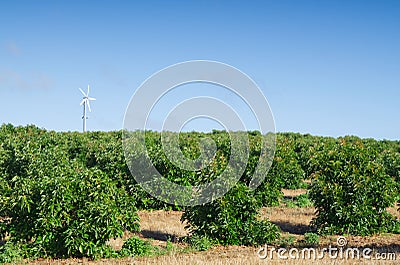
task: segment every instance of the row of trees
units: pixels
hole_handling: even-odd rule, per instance
[[[265,136],[257,132],[238,132],[229,134],[223,131],[181,133],[178,138],[180,151],[188,160],[197,160],[205,152],[206,160],[198,162],[196,171],[184,168],[169,159],[173,154],[164,153],[163,142],[177,135],[173,133],[165,134],[164,140],[158,132],[145,132],[145,147],[153,166],[166,178],[174,183],[186,186],[197,185],[215,180],[226,168],[232,153],[232,139],[246,135],[249,143],[247,153],[249,157],[238,183],[224,196],[209,203],[188,207],[167,204],[147,194],[136,182],[132,173],[139,177],[144,171],[142,146],[138,144],[144,134],[133,131],[125,141],[131,149],[127,161],[124,156],[123,136],[126,131],[77,133],[46,131],[35,126],[15,127],[8,124],[0,126],[0,238],[22,245],[30,255],[57,257],[79,256],[97,257],[108,251],[105,243],[111,238],[120,237],[125,230],[138,231],[140,223],[136,209],[177,209],[185,211],[182,217],[192,235],[205,236],[221,244],[238,244],[253,245],[271,242],[279,236],[279,229],[267,220],[258,220],[257,215],[259,207],[277,205],[282,195],[281,188],[309,188],[309,194],[316,207],[317,216],[312,224],[320,233],[355,234],[365,235],[374,233],[395,231],[399,226],[398,221],[386,211],[387,207],[394,206],[399,197],[400,184],[400,141],[381,141],[351,137],[334,138],[288,133],[277,133],[275,149],[270,135]],[[254,190],[247,188],[258,168],[264,169],[272,164],[262,184]],[[275,156],[265,156],[263,147],[269,152],[275,151]],[[207,150],[215,150],[211,156],[207,156]],[[239,158],[233,165],[243,165]],[[305,184],[305,180],[311,181],[311,185]]]

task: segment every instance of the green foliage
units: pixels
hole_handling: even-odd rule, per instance
[[[277,203],[281,195],[280,188],[281,181],[275,177],[267,174],[267,169],[272,162],[272,156],[274,144],[273,137],[254,133],[215,131],[211,133],[203,133],[195,132],[185,133],[157,132],[132,132],[126,133],[124,139],[132,175],[137,179],[142,180],[153,190],[160,191],[156,194],[162,193],[161,185],[153,186],[152,182],[147,180],[145,176],[160,174],[171,183],[163,182],[162,188],[173,183],[185,186],[201,185],[209,183],[224,174],[224,179],[237,177],[248,186],[255,177],[259,179],[266,178],[257,193],[266,206]],[[144,206],[148,208],[165,208],[165,205],[154,203],[149,199]],[[178,202],[183,194],[163,194],[170,196],[173,201]],[[179,148],[170,148],[165,152],[165,147],[174,142],[179,142]],[[237,143],[241,148],[234,148],[238,155],[232,156],[233,143]],[[222,185],[220,189],[228,191],[229,185]],[[194,158],[194,164],[183,160],[181,154],[191,162]],[[151,163],[145,160],[144,153],[147,153]],[[249,148],[245,147],[248,135]],[[244,162],[249,155],[247,163]],[[147,145],[143,146],[143,141]]]
[[[154,250],[153,246],[148,241],[140,239],[139,237],[135,236],[133,236],[126,240],[123,245],[121,250],[119,252],[119,256],[121,257],[134,256],[146,256],[152,254]]]
[[[276,149],[273,163],[271,168],[268,174],[275,178],[279,180],[282,188],[291,189],[297,189],[302,187],[303,180],[305,177],[305,173],[300,164],[297,157],[298,155],[295,151],[295,142],[291,138],[287,137],[285,138],[278,134]]]
[[[25,246],[28,250],[29,256],[54,257],[86,257],[97,258],[103,256],[106,240],[121,236],[125,230],[137,231],[139,227],[139,221],[133,197],[128,194],[125,189],[119,187],[119,182],[110,178],[101,170],[97,167],[87,167],[76,153],[73,159],[68,151],[71,146],[67,144],[69,139],[64,138],[62,134],[40,130],[34,126],[15,128],[12,135],[2,134],[3,139],[1,153],[5,162],[0,164],[1,171],[5,173],[0,180],[1,197],[0,204],[0,220],[6,218],[0,224],[0,238],[8,234],[10,244]]]
[[[181,220],[187,222],[186,228],[190,231],[191,235],[195,235],[201,237],[205,236],[218,243],[224,245],[258,245],[268,243],[274,241],[279,235],[277,226],[266,220],[257,220],[257,213],[262,204],[245,185],[238,183],[235,187],[222,197],[203,205],[187,207],[184,212]]]
[[[284,199],[283,201],[286,205],[286,206],[291,208],[298,207],[309,207],[313,206],[313,204],[308,195],[309,194],[301,194],[291,199]]]
[[[391,233],[400,234],[400,220],[397,220],[392,231],[393,232]]]
[[[58,257],[75,256],[100,257],[103,248],[108,239],[117,237],[122,235],[125,229],[132,231],[138,231],[138,217],[132,199],[122,190],[117,188],[115,184],[100,172],[93,170],[88,170],[77,173],[67,171],[57,172],[58,176],[43,177],[40,182],[30,183],[24,186],[25,194],[14,193],[9,195],[9,202],[3,210],[7,216],[11,217],[11,221],[5,227],[14,242],[26,242],[31,247],[40,247],[41,256]]]
[[[311,246],[314,247],[319,245],[319,235],[315,233],[309,232],[307,233],[305,233],[304,236],[305,244],[306,242],[307,246]]]
[[[337,144],[326,143],[325,151],[316,153],[312,160],[313,166],[317,169],[311,186],[310,195],[317,210],[317,216],[312,222],[318,229],[319,233],[326,234],[339,234],[368,235],[381,232],[391,232],[395,223],[394,218],[386,210],[387,207],[393,206],[395,197],[396,187],[392,177],[386,174],[385,170],[381,164],[377,162],[378,153],[373,149],[364,145],[358,138],[352,137],[350,138],[340,138]]]
[[[397,200],[400,205],[400,152],[393,151],[389,150],[384,150],[381,156],[381,162],[384,168],[385,168],[385,172],[395,180],[397,189]],[[400,206],[399,209],[400,211]]]
[[[295,197],[296,206],[297,205],[299,207],[312,207],[313,205],[312,201],[310,199],[308,194],[302,194]]]
[[[254,134],[257,135],[250,139],[250,146],[254,146],[250,153],[249,163],[246,172],[246,177],[244,182],[247,186],[249,182],[245,180],[252,178],[251,176],[255,179],[260,178],[264,178],[260,185],[256,188],[255,193],[256,199],[265,207],[278,205],[280,198],[282,198],[283,194],[281,191],[283,184],[281,177],[273,173],[274,163],[271,156],[267,155],[261,154],[261,142],[265,144],[264,148],[268,151],[265,152],[269,153],[273,152],[272,148],[275,137],[268,135]],[[268,172],[268,166],[271,166],[270,170]],[[259,169],[255,172],[255,168]]]
[[[167,239],[166,246],[166,251],[170,253],[174,251],[176,248],[169,239],[168,241]]]
[[[145,139],[141,139],[134,131],[129,143],[132,149],[128,160],[135,165],[132,173],[128,168],[123,151],[123,132],[58,132],[42,130],[32,125],[21,127],[5,124],[0,127],[0,238],[8,242],[0,248],[0,261],[13,260],[17,257],[115,257],[123,255],[141,255],[147,247],[135,238],[130,240],[120,253],[105,245],[108,239],[120,236],[124,230],[137,231],[139,223],[136,209],[183,209],[178,205],[170,205],[160,201],[145,192],[133,177],[141,177],[149,165],[154,167],[171,182],[187,186],[209,183],[226,170],[231,158],[234,166],[243,166],[243,159],[232,156],[232,141],[247,134],[242,132],[228,133],[223,131],[179,133],[166,133],[164,140],[159,132],[146,132]],[[400,225],[386,211],[396,200],[400,201],[400,141],[379,141],[354,137],[334,138],[278,132],[274,159],[262,152],[264,147],[268,155],[272,153],[275,138],[255,132],[247,132],[249,144],[248,161],[237,185],[223,197],[204,205],[186,208],[182,220],[187,220],[193,246],[200,250],[208,248],[213,243],[255,245],[274,241],[278,236],[278,228],[270,222],[258,219],[257,212],[260,207],[277,205],[282,195],[281,188],[303,188],[305,179],[312,179],[309,195],[301,195],[286,203],[295,207],[316,206],[317,216],[313,223],[320,233],[357,234],[363,235],[380,232],[398,232]],[[189,160],[195,160],[196,170],[188,170],[176,164],[175,157],[181,154]],[[180,147],[167,155],[163,149],[163,140],[168,143],[176,139]],[[246,188],[254,178],[266,178],[254,192]],[[140,159],[147,150],[152,164],[147,164]],[[138,142],[145,140],[146,150],[140,149]],[[272,164],[271,168],[267,175],[267,168]]]
[[[289,235],[285,237],[281,237],[277,240],[275,242],[279,247],[284,248],[290,247],[294,245],[295,239],[296,238],[292,235]]]
[[[207,236],[200,236],[196,234],[194,234],[187,239],[189,239],[188,241],[191,247],[196,250],[201,251],[205,251],[211,248],[214,244],[213,240],[211,239]]]
[[[7,243],[1,246],[0,247],[0,264],[7,263],[12,263],[16,264],[22,261],[26,254],[20,245],[12,242],[7,242]]]

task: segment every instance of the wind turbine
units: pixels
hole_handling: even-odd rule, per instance
[[[83,95],[83,99],[80,104],[81,105],[83,105],[83,117],[82,115],[83,123],[83,132],[86,132],[86,120],[88,119],[86,113],[87,115],[87,109],[91,112],[90,104],[90,100],[97,100],[94,98],[89,97],[89,84],[87,88],[87,92],[85,95],[85,93],[80,87],[79,89]]]

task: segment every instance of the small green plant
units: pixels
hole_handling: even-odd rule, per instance
[[[309,207],[313,206],[313,204],[308,195],[309,194],[301,194],[295,197],[296,206],[297,205],[299,207]]]
[[[0,247],[0,264],[7,263],[16,263],[21,262],[26,255],[20,245],[12,242],[8,242],[1,246]]]
[[[396,234],[400,234],[400,220],[397,220],[395,224],[392,232]]]
[[[99,257],[107,259],[108,258],[119,258],[121,257],[120,252],[114,249],[110,246],[108,245],[104,245],[106,246],[101,247],[101,250],[98,250],[98,255]]]
[[[124,243],[121,250],[120,251],[120,255],[121,257],[134,256],[147,256],[153,253],[153,248],[149,241],[143,240],[136,236],[134,236],[125,241]]]
[[[211,239],[207,236],[200,236],[195,234],[188,238],[189,243],[193,249],[200,251],[205,251],[211,248],[214,244]]]
[[[305,233],[304,236],[305,243],[309,246],[317,246],[319,243],[319,235],[315,233],[309,232],[310,233]]]
[[[176,247],[174,245],[170,240],[169,238],[166,243],[166,252],[168,253],[172,253],[176,251]]]
[[[298,207],[302,208],[303,207],[310,207],[314,205],[308,196],[308,194],[301,194],[291,199],[283,199],[282,202],[285,203],[286,207],[293,208]]]
[[[288,237],[284,237],[278,238],[280,239],[276,241],[276,244],[283,248],[289,247],[294,245],[295,239],[295,237],[291,235],[286,236]]]
[[[289,208],[294,208],[298,206],[296,205],[294,200],[293,199],[283,198],[282,201],[285,205],[285,206]]]

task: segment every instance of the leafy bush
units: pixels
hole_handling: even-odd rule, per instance
[[[368,235],[380,232],[388,232],[392,230],[395,223],[394,218],[386,210],[387,207],[393,206],[395,195],[395,184],[392,178],[386,174],[384,169],[376,159],[378,155],[376,151],[366,146],[359,140],[353,138],[340,138],[338,144],[332,145],[327,145],[324,152],[320,152],[316,154],[312,161],[317,169],[311,186],[310,195],[317,210],[317,217],[313,220],[312,224],[318,228],[318,232],[324,234],[339,234]]]
[[[309,246],[313,246],[313,247],[318,245],[319,243],[319,235],[315,233],[309,232],[310,233],[305,233],[304,236],[305,243]]]
[[[278,227],[266,220],[257,220],[258,209],[262,206],[261,202],[257,200],[252,191],[248,189],[245,185],[239,183],[222,197],[215,200],[209,203],[201,205],[186,208],[180,220],[188,222],[185,228],[189,230],[191,235],[195,235],[201,237],[207,237],[223,245],[258,245],[268,243],[273,241],[280,236]]]
[[[26,254],[20,245],[12,242],[7,242],[7,243],[1,246],[0,247],[0,264],[7,263],[12,263],[16,264],[17,263],[22,262],[23,258]]]
[[[196,234],[194,234],[189,238],[188,242],[191,246],[193,248],[196,250],[201,251],[205,251],[211,248],[214,244],[213,240],[212,240],[207,236],[200,236]]]
[[[7,223],[5,229],[10,235],[10,240],[14,242],[23,242],[32,247],[38,247],[42,256],[57,257],[73,256],[78,257],[101,257],[107,240],[122,235],[125,229],[132,231],[137,231],[139,226],[134,201],[122,190],[117,188],[115,184],[99,170],[83,170],[76,173],[64,170],[57,172],[58,176],[43,177],[40,182],[27,183],[24,179],[19,184],[21,191],[10,194],[7,203],[2,210],[5,215],[11,217],[11,221]]]
[[[297,205],[299,207],[310,207],[314,205],[310,199],[308,194],[301,194],[295,197],[296,206]]]
[[[286,248],[294,245],[295,239],[296,238],[292,235],[288,235],[287,237],[282,237],[275,241],[277,242],[275,242],[279,247],[283,248]]]
[[[286,199],[283,201],[286,205],[286,206],[291,208],[298,207],[309,207],[313,206],[313,204],[308,195],[309,194],[301,194],[291,199]]]
[[[120,257],[135,256],[144,256],[149,255],[153,252],[153,248],[150,242],[143,240],[136,236],[133,236],[126,240],[123,245],[121,250],[119,252]]]
[[[105,249],[105,242],[111,238],[121,236],[125,229],[132,231],[137,231],[139,227],[134,198],[128,195],[124,188],[120,188],[118,181],[110,179],[105,173],[96,167],[88,168],[76,158],[69,157],[67,141],[62,134],[45,131],[32,126],[16,128],[12,135],[2,134],[3,140],[0,153],[1,154],[0,171],[5,172],[0,179],[0,219],[5,219],[0,224],[0,237],[8,236],[10,244],[14,244],[26,247],[28,256],[56,257],[83,256],[95,258],[102,256]]]

